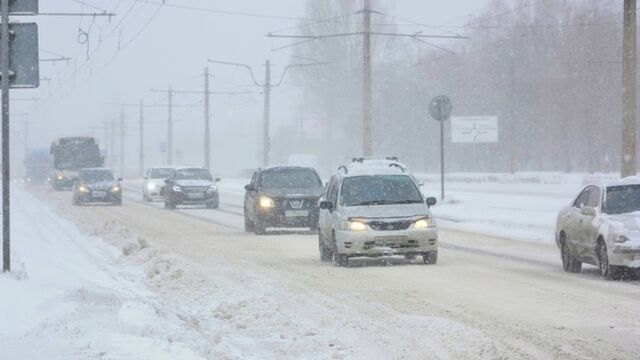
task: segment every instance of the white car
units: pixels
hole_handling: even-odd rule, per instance
[[[616,182],[600,185],[587,185],[571,204],[560,211],[557,219],[556,234],[556,242],[560,250],[564,270],[568,272],[581,272],[582,262],[598,266],[602,275],[608,279],[617,279],[623,274],[623,270],[631,268],[640,269],[640,177],[628,177]]]
[[[414,178],[405,167],[394,161],[383,161],[378,163],[356,160],[352,165],[342,166],[340,171],[331,178],[320,203],[319,226],[319,250],[321,260],[326,262],[334,260],[337,266],[346,266],[350,257],[371,257],[395,255],[402,255],[409,259],[422,255],[425,264],[435,264],[437,260],[438,233],[435,221],[429,209],[436,202],[434,198],[425,198]]]
[[[143,185],[142,189],[143,199],[145,201],[163,200],[163,195],[161,191],[165,184],[165,180],[170,176],[173,169],[173,167],[167,166],[157,167],[149,168],[145,174],[143,178]]]

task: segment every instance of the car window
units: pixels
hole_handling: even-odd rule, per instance
[[[600,205],[601,197],[601,192],[600,188],[594,187],[593,187],[589,197],[586,203],[586,206],[593,207],[597,207]]]
[[[339,190],[339,181],[337,177],[334,177],[333,183],[331,187],[331,192],[329,193],[328,200],[332,202],[334,204],[334,208],[337,204],[337,202]]]
[[[172,169],[166,168],[159,168],[155,169],[151,169],[149,173],[149,178],[156,179],[165,179],[169,177],[171,173]]]
[[[278,169],[273,169],[262,171],[261,186],[263,188],[315,188],[322,187],[322,183],[318,175],[313,169],[307,168],[282,168]]]
[[[340,204],[344,206],[357,206],[380,205],[422,203],[423,201],[422,196],[415,183],[410,176],[404,175],[376,175],[374,176],[357,176],[345,178],[343,181],[340,199]]]
[[[573,205],[573,207],[577,208],[581,208],[584,207],[588,200],[591,193],[592,189],[591,187],[586,187],[582,192],[575,201]]]
[[[606,196],[606,204],[603,211],[608,214],[619,214],[636,212],[640,211],[640,185],[622,185],[620,186],[615,186],[607,187]]]
[[[251,179],[250,184],[254,186],[256,185],[256,180],[258,172],[256,172],[258,171],[254,172]]]
[[[211,181],[213,179],[207,169],[192,168],[194,169],[184,169],[176,170],[174,176],[174,180],[207,180]]]

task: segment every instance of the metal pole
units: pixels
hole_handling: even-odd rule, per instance
[[[637,134],[636,113],[636,0],[624,0],[623,39],[623,86],[622,113],[623,117],[622,122],[621,177],[636,175],[637,171],[637,149],[636,138]]]
[[[8,272],[11,270],[10,259],[10,152],[10,128],[9,124],[10,120],[9,111],[9,90],[10,86],[9,71],[9,0],[1,0],[1,46],[2,50],[0,55],[1,61],[2,109],[2,167],[3,213],[3,272]]]
[[[210,169],[210,105],[210,101],[209,78],[209,70],[206,66],[204,76],[204,113],[205,111],[204,118],[204,166],[206,169]]]
[[[167,155],[167,161],[169,165],[173,164],[173,133],[172,110],[172,98],[173,94],[171,85],[169,86],[168,93],[168,122]]]
[[[113,117],[110,122],[110,141],[109,148],[110,168],[114,170],[115,166],[115,120]]]
[[[142,177],[144,174],[144,104],[143,100],[140,100],[139,113],[139,172]]]
[[[441,119],[440,122],[440,150],[441,154],[440,158],[441,166],[441,200],[444,200],[445,194],[445,171],[444,148],[444,119]]]
[[[263,166],[268,166],[269,162],[270,140],[270,136],[269,132],[270,126],[270,103],[271,83],[271,79],[270,62],[268,59],[266,62],[266,68],[264,88],[264,109],[263,120],[264,118],[263,127]]]
[[[120,162],[119,166],[120,168],[119,173],[120,177],[124,177],[124,164],[125,154],[124,149],[125,151],[125,123],[124,118],[125,120],[124,106],[121,111],[120,124]]]
[[[372,104],[372,81],[371,58],[371,0],[365,0],[364,10],[363,11],[364,18],[363,27],[364,25],[363,34],[363,156],[367,157],[372,155],[372,112],[371,108]]]

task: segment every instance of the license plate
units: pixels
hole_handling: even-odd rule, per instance
[[[200,199],[204,198],[204,194],[200,193],[187,193],[187,197],[191,199]]]
[[[104,191],[93,191],[92,194],[93,197],[98,198],[102,198],[106,197],[107,193]]]
[[[309,215],[309,211],[307,210],[289,210],[285,212],[285,216],[288,217],[306,217]]]

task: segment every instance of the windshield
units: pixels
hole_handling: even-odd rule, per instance
[[[262,175],[261,185],[265,188],[314,188],[321,187],[322,183],[316,172],[313,169],[305,168],[296,169],[281,169],[264,171]]]
[[[606,203],[603,211],[608,214],[620,214],[640,211],[640,185],[625,185],[623,186],[613,186],[607,188],[606,197]]]
[[[168,168],[160,168],[156,169],[152,169],[150,173],[149,178],[156,179],[165,179],[169,177],[171,173],[172,169]]]
[[[392,175],[384,176],[380,175],[378,176],[361,176],[345,178],[343,182],[340,203],[344,206],[358,206],[375,205],[398,204],[423,203],[422,195],[412,179],[408,176],[404,175]]]
[[[206,180],[210,181],[213,179],[207,169],[199,169],[195,168],[193,169],[185,169],[177,170],[175,174],[175,180]]]
[[[112,173],[108,170],[82,170],[79,175],[79,180],[89,182],[106,181],[113,181],[114,177]]]

